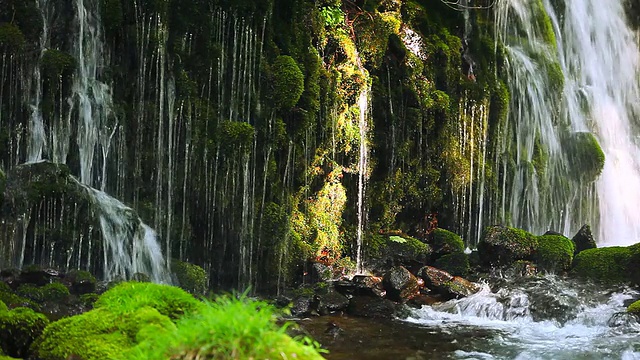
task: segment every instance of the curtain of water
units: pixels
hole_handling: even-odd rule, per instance
[[[567,0],[554,6],[548,1],[503,0],[498,2],[496,8],[499,36],[505,45],[511,95],[511,111],[507,130],[514,136],[505,136],[501,151],[505,160],[496,167],[502,171],[506,201],[501,211],[503,221],[539,233],[553,228],[571,234],[583,223],[591,223],[598,231],[600,243],[612,245],[636,242],[640,235],[640,224],[632,220],[636,205],[640,200],[640,152],[636,139],[637,130],[632,120],[639,114],[638,68],[640,52],[637,45],[637,38],[626,23],[623,0],[610,2]],[[565,143],[577,132],[592,132],[602,146],[606,159],[604,170],[597,182],[597,193],[592,184],[571,177],[576,160]],[[539,153],[547,155],[546,167],[541,167]],[[559,85],[557,67],[563,71],[563,86]]]

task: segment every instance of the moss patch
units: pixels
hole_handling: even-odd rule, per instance
[[[0,23],[0,47],[1,47],[11,52],[16,52],[22,49],[25,43],[25,38],[22,32],[18,27],[11,23]]]
[[[283,109],[289,109],[296,105],[304,90],[304,76],[295,60],[290,56],[283,55],[276,58],[272,66],[274,81],[273,97],[276,107]]]
[[[485,229],[481,240],[478,246],[478,253],[482,262],[486,264],[501,265],[505,265],[510,264],[517,260],[527,260],[531,258],[538,246],[538,241],[535,236],[521,229],[501,226],[490,226]]]
[[[30,345],[43,331],[50,321],[42,314],[34,312],[32,309],[20,307],[12,310],[0,313],[0,345],[5,353],[11,356],[26,358],[28,355]]]
[[[538,245],[534,257],[534,261],[545,270],[551,272],[566,270],[570,269],[572,263],[575,246],[572,240],[560,235],[545,235],[537,237]]]
[[[627,312],[634,314],[639,315],[640,315],[640,300],[636,301],[627,307]]]
[[[202,295],[206,294],[208,278],[206,271],[201,267],[197,265],[173,259],[171,268],[177,279],[180,287],[190,293],[198,295]]]
[[[461,237],[454,233],[445,229],[437,228],[430,235],[429,243],[433,250],[432,258],[433,257],[437,258],[443,255],[455,253],[463,253],[465,248],[464,242]]]
[[[75,60],[72,56],[62,51],[54,49],[49,49],[44,52],[41,61],[41,66],[44,76],[53,81],[64,75],[70,75],[74,70],[76,65]]]
[[[461,253],[453,253],[444,255],[438,259],[434,262],[433,266],[439,269],[446,271],[452,275],[464,277],[469,273],[470,269],[469,258],[467,254]]]
[[[594,280],[617,283],[630,281],[629,267],[632,256],[631,250],[626,247],[605,247],[585,250],[576,255],[573,265],[572,272],[578,276]]]
[[[565,147],[568,157],[573,160],[570,162],[572,178],[587,182],[595,181],[602,172],[605,162],[605,155],[593,133],[583,132],[578,132],[571,135],[566,141]]]

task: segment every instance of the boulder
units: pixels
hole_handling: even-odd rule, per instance
[[[65,281],[69,283],[71,291],[74,294],[80,295],[95,292],[96,288],[96,278],[87,271],[77,270],[72,270],[65,275]]]
[[[389,235],[377,234],[372,236],[368,246],[365,249],[365,258],[368,259],[367,267],[378,273],[382,273],[394,266],[404,266],[408,268],[424,266],[426,264],[432,249],[426,244],[419,240],[402,233]]]
[[[633,281],[634,265],[632,261],[633,257],[633,253],[631,249],[627,247],[614,246],[616,247],[610,247],[589,249],[582,251],[576,255],[573,264],[572,273],[580,277],[610,283],[624,283]]]
[[[538,246],[537,238],[533,235],[525,231],[520,229],[502,226],[490,226],[485,229],[481,240],[478,245],[478,251],[481,261],[486,265],[492,265],[497,266],[510,264],[517,260],[530,260],[534,254]]]
[[[537,238],[538,246],[534,255],[534,261],[539,267],[549,272],[556,272],[570,270],[575,250],[575,246],[572,240],[562,235],[544,235]]]
[[[640,300],[636,301],[627,307],[627,312],[636,315],[640,317]]]
[[[390,300],[377,297],[365,296],[355,296],[350,299],[349,305],[347,310],[350,315],[371,318],[391,318],[395,315],[398,305]]]
[[[431,260],[434,261],[445,255],[460,253],[464,253],[465,247],[464,243],[460,236],[450,231],[436,227],[428,236],[428,243],[432,249]]]
[[[475,293],[480,289],[479,285],[457,276],[453,276],[447,272],[430,266],[426,266],[419,270],[418,274],[425,282],[425,286],[446,298],[459,298],[468,296]]]
[[[470,268],[469,256],[462,252],[457,253],[452,253],[444,255],[436,260],[433,265],[437,268],[441,269],[448,272],[453,275],[458,276],[465,276],[469,274]]]
[[[419,294],[420,286],[417,278],[408,270],[401,266],[390,268],[386,274],[383,281],[384,286],[387,291],[387,297],[392,300],[404,303]]]
[[[337,281],[333,285],[343,293],[351,295],[371,296],[382,297],[386,296],[386,291],[383,285],[383,278],[374,276],[362,275],[355,275],[350,281],[346,280]]]
[[[325,315],[336,312],[345,310],[349,304],[349,299],[345,296],[340,293],[332,287],[324,294],[317,295],[317,310],[320,315]]]
[[[594,239],[589,225],[585,224],[580,229],[574,236],[572,240],[575,246],[575,251],[574,256],[584,250],[595,248],[597,247],[596,243]]]
[[[37,337],[41,335],[49,320],[42,314],[34,312],[32,309],[19,307],[9,311],[0,312],[0,345],[6,354],[13,357],[26,358],[29,356],[29,347]]]

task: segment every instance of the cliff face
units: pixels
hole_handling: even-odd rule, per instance
[[[492,11],[451,9],[438,1],[313,1],[115,0],[88,1],[2,0],[0,8],[0,159],[5,171],[23,162],[44,159],[66,164],[83,183],[103,190],[131,206],[158,232],[165,256],[201,263],[210,273],[212,287],[251,286],[267,291],[300,278],[304,260],[315,258],[327,263],[357,261],[359,244],[366,248],[370,234],[391,230],[419,234],[427,215],[463,235],[477,233],[484,195],[497,186],[497,174],[491,170],[509,99],[501,74],[502,54],[494,39]],[[32,220],[27,234],[34,238],[42,224]],[[11,235],[5,235],[4,242],[14,241]]]

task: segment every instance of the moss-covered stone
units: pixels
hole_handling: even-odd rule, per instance
[[[38,310],[39,308],[38,304],[37,304],[31,300],[24,297],[18,295],[13,292],[8,287],[5,289],[0,288],[0,302],[3,302],[6,306],[10,308],[23,307],[28,307],[32,309]]]
[[[92,293],[87,293],[79,296],[79,301],[80,301],[82,305],[87,306],[93,307],[94,303],[98,300],[99,296],[98,294]]]
[[[49,321],[43,314],[37,313],[31,309],[19,307],[7,312],[0,313],[0,345],[6,354],[17,357],[26,358],[28,355],[30,344],[43,332]]]
[[[25,43],[25,38],[22,32],[15,24],[9,23],[0,23],[0,47],[10,52],[16,52],[20,51],[23,47]]]
[[[521,229],[502,226],[491,226],[486,228],[478,245],[478,251],[481,261],[486,264],[501,265],[505,265],[510,264],[517,260],[527,260],[532,257],[538,245],[537,237]]]
[[[46,301],[61,302],[67,299],[70,294],[69,289],[65,285],[55,282],[40,287],[30,284],[22,284],[16,291],[16,293],[21,296],[39,303],[42,303]]]
[[[75,294],[82,295],[80,294],[90,293],[94,292],[96,288],[96,278],[90,273],[86,271],[80,270],[72,270],[67,273],[65,278],[71,283],[71,291]]]
[[[433,250],[432,257],[434,260],[446,254],[463,253],[465,249],[464,242],[460,236],[450,231],[436,227],[429,236],[429,244]]]
[[[284,109],[288,109],[296,105],[304,90],[304,76],[297,63],[291,56],[281,55],[276,58],[272,66],[274,78],[273,100],[277,108]]]
[[[640,300],[636,301],[627,307],[627,312],[638,315],[640,316]]]
[[[53,49],[49,49],[43,53],[41,61],[41,68],[44,76],[52,81],[56,81],[59,77],[69,75],[74,71],[76,66],[75,59],[69,54],[59,50]]]
[[[461,251],[457,253],[446,254],[439,258],[434,262],[433,266],[437,268],[445,271],[455,276],[459,276],[463,277],[469,274],[470,269],[469,256]]]
[[[203,305],[190,294],[179,288],[171,286],[151,283],[131,282],[125,282],[117,285],[106,292],[97,300],[94,306],[97,309],[104,309],[116,314],[121,314],[134,312],[137,309],[147,306],[157,309],[160,313],[174,319],[179,318],[185,314],[193,313]]]
[[[538,266],[547,271],[552,272],[556,272],[570,269],[572,262],[575,249],[575,245],[570,239],[560,235],[545,235],[537,237],[538,246],[535,252],[534,260]]]
[[[570,172],[573,178],[585,182],[594,182],[602,172],[605,162],[605,155],[600,146],[597,140],[593,134],[588,132],[577,132],[568,137],[565,143],[565,148],[567,155],[571,160],[569,163],[570,167]]]
[[[174,259],[171,264],[171,268],[178,282],[178,286],[189,293],[196,295],[203,295],[207,292],[208,276],[205,270],[200,266],[186,262],[181,261]]]
[[[580,277],[612,283],[619,283],[631,281],[629,272],[632,253],[630,249],[626,247],[605,247],[585,250],[576,255],[573,264],[573,273]]]
[[[412,237],[405,235],[385,235],[375,234],[370,236],[367,240],[365,251],[365,259],[368,267],[380,270],[385,270],[392,266],[401,266],[410,267],[427,264],[426,263],[431,252],[431,248],[426,244]]]

